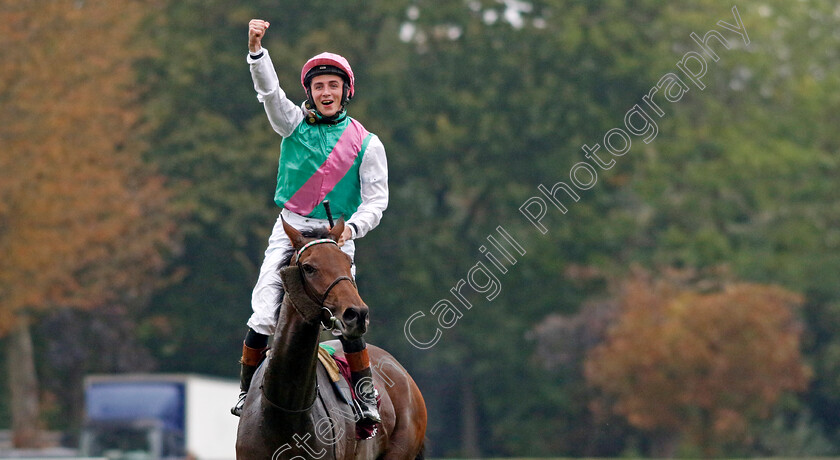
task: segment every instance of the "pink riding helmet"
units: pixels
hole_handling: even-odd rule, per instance
[[[324,52],[309,59],[303,67],[301,73],[301,82],[308,95],[308,89],[306,85],[305,78],[309,71],[319,66],[333,66],[343,71],[347,76],[349,80],[349,86],[348,99],[354,97],[354,86],[355,80],[353,72],[347,60],[343,57],[335,53]]]

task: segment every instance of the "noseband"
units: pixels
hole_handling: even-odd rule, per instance
[[[331,291],[340,281],[348,281],[357,289],[356,283],[351,277],[345,276],[340,276],[333,281],[327,288],[323,294],[319,295],[313,291],[306,279],[301,263],[300,257],[304,251],[315,245],[328,243],[338,246],[338,243],[331,239],[316,239],[306,244],[295,253],[294,264],[298,267],[304,289],[311,300],[315,302],[324,310],[329,314],[329,325],[322,318],[321,322],[325,330],[331,330],[335,328],[337,320],[325,302]]]

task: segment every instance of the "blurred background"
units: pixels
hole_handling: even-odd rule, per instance
[[[391,202],[379,228],[357,242],[358,284],[373,316],[367,341],[389,349],[411,373],[424,393],[429,412],[428,455],[435,457],[584,456],[828,456],[840,454],[840,164],[840,8],[835,1],[475,0],[440,2],[420,0],[325,1],[115,0],[0,0],[0,344],[4,383],[0,387],[0,425],[18,447],[43,445],[47,429],[72,448],[82,425],[82,378],[92,373],[194,373],[235,379],[257,271],[278,209],[272,202],[280,142],[258,104],[246,62],[248,19],[263,18],[272,22],[265,39],[283,87],[294,101],[303,101],[299,70],[307,58],[326,49],[343,55],[352,63],[358,83],[349,113],[382,139],[389,158]],[[615,160],[576,201],[561,191],[556,196],[569,210],[564,214],[546,199],[543,234],[519,209],[525,201],[569,177],[572,166],[587,159],[581,147],[598,143],[603,161]],[[480,261],[497,277],[498,296],[462,288],[472,307],[438,323],[431,311]],[[622,157],[607,153],[603,138],[638,103],[655,122],[657,134],[631,135],[632,145]],[[487,243],[500,225],[525,251],[513,265]],[[425,351],[409,343],[404,332],[407,319],[416,312],[425,312],[412,331],[425,342],[440,328],[441,339]],[[700,86],[677,66],[692,51],[706,62],[692,61]],[[696,43],[714,29],[724,38],[707,40],[717,62]],[[502,264],[495,267],[484,251],[489,248]],[[661,113],[642,100],[649,95]]]

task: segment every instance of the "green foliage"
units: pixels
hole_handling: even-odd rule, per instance
[[[477,417],[480,453],[502,455],[609,455],[649,443],[625,427],[598,426],[591,420],[580,376],[571,371],[545,371],[533,359],[536,344],[526,334],[552,313],[575,313],[586,299],[604,292],[603,277],[575,277],[582,271],[621,275],[633,261],[646,266],[709,267],[727,263],[740,278],[782,286],[808,294],[804,315],[814,339],[807,346],[817,374],[807,401],[813,409],[815,423],[837,433],[840,402],[835,363],[839,345],[830,319],[840,296],[833,274],[840,272],[837,191],[838,40],[836,7],[829,1],[795,2],[776,0],[736,3],[751,40],[748,46],[716,22],[734,22],[730,5],[710,0],[686,2],[634,1],[435,2],[421,1],[326,2],[254,1],[232,7],[229,1],[170,1],[147,29],[159,52],[140,71],[147,91],[147,117],[155,122],[149,155],[178,185],[178,200],[189,212],[187,250],[178,265],[186,271],[183,283],[159,293],[139,332],[166,371],[190,370],[234,376],[252,286],[277,210],[271,201],[280,139],[272,132],[253,91],[245,61],[247,20],[257,16],[272,22],[264,43],[270,50],[282,85],[293,100],[303,100],[298,75],[305,58],[327,49],[348,57],[359,81],[349,112],[382,138],[389,156],[391,202],[379,228],[358,242],[358,283],[373,315],[369,340],[393,351],[418,380],[430,410],[430,453],[465,455],[464,417]],[[694,87],[679,102],[664,104],[657,137],[648,144],[633,136],[632,149],[609,170],[598,169],[598,182],[563,214],[549,204],[543,223],[550,229],[544,236],[518,211],[524,201],[559,181],[569,182],[569,168],[585,159],[581,146],[599,143],[610,129],[624,126],[623,117],[689,51],[700,50],[690,37],[715,28],[732,41],[731,50],[716,44],[721,60],[709,61],[702,91]],[[441,298],[457,302],[450,291],[479,260],[497,275],[502,291],[493,299],[464,287],[471,306],[430,350],[417,350],[403,336],[404,323],[414,312],[425,312],[420,331],[430,335],[438,324],[429,311]],[[491,266],[479,249],[500,225],[527,250],[505,274]],[[478,403],[475,414],[460,413],[464,388],[472,388]]]

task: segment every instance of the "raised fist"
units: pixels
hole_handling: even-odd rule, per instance
[[[259,19],[252,19],[249,23],[249,50],[255,53],[261,49],[261,41],[266,31],[270,27],[270,22]]]

